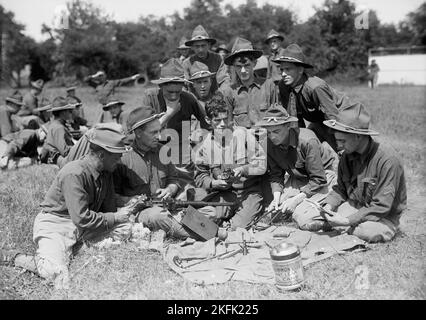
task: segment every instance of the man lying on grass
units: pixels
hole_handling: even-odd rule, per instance
[[[323,123],[334,130],[336,141],[339,148],[345,150],[339,163],[337,184],[326,198],[321,207],[316,207],[324,219],[324,228],[330,226],[336,229],[341,229],[362,239],[369,242],[384,242],[393,239],[398,229],[400,217],[406,208],[407,196],[404,172],[402,161],[391,147],[373,140],[371,136],[379,134],[370,129],[370,116],[361,103],[355,103],[339,111],[336,120],[328,120]]]
[[[36,255],[27,255],[15,250],[0,250],[0,265],[15,265],[36,273],[54,283],[56,288],[62,289],[68,287],[69,281],[68,266],[72,255],[76,253],[84,243],[96,242],[108,237],[112,237],[116,240],[129,239],[131,232],[131,225],[128,221],[130,213],[127,208],[117,209],[114,196],[112,172],[124,152],[128,151],[123,141],[125,136],[107,128],[99,128],[94,130],[89,138],[90,144],[90,152],[82,159],[68,163],[58,173],[46,195],[41,207],[41,211],[35,218],[33,230],[33,239],[37,247]]]

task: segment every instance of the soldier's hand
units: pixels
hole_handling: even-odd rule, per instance
[[[117,223],[124,223],[129,221],[129,219],[130,211],[128,207],[121,207],[123,208],[119,208],[114,214],[114,222]]]
[[[166,188],[162,189],[157,189],[155,193],[157,198],[163,199],[167,199],[172,196],[172,193],[170,189],[169,188]]]
[[[268,212],[277,211],[279,207],[279,203],[276,201],[274,200],[273,199],[267,209]]]
[[[244,171],[243,167],[236,167],[238,168],[234,168],[233,171],[234,172],[234,176],[238,178],[242,176],[243,176]]]
[[[218,179],[220,180],[213,180],[212,183],[212,189],[221,190],[225,190],[231,187],[230,186],[225,180]]]

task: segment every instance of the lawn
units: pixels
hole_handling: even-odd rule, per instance
[[[335,85],[336,89],[347,92],[351,97],[364,103],[372,115],[372,127],[381,133],[377,140],[392,144],[404,161],[408,190],[408,209],[401,220],[401,231],[391,243],[370,245],[370,250],[343,257],[337,256],[308,266],[305,271],[306,284],[303,290],[296,292],[280,293],[271,285],[257,285],[235,282],[211,286],[199,286],[187,282],[170,270],[159,254],[139,249],[133,242],[105,249],[86,248],[77,255],[69,267],[72,275],[71,287],[68,292],[58,292],[38,276],[17,268],[0,267],[0,299],[207,299],[220,300],[243,299],[425,299],[425,258],[426,176],[424,159],[426,155],[426,130],[424,124],[426,120],[426,87],[391,86],[378,88],[374,90],[364,87],[342,87]],[[19,248],[32,254],[35,249],[32,239],[32,224],[38,208],[57,171],[55,166],[41,165],[8,172],[0,172],[0,248]],[[76,94],[83,99],[86,114],[91,121],[101,109],[97,104],[91,88],[80,88]],[[355,267],[360,264],[367,266],[369,273],[369,289],[361,291],[354,287]],[[125,108],[137,107],[143,88],[127,88],[120,88],[119,93],[126,103]],[[52,98],[56,95],[65,93],[64,89],[46,89],[46,96]],[[4,99],[9,90],[0,90],[0,102]]]

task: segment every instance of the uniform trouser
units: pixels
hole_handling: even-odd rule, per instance
[[[352,227],[335,227],[334,229],[352,234],[365,241],[373,243],[376,242],[386,242],[392,240],[398,230],[399,224],[399,219],[394,221],[384,218],[377,221],[366,221]],[[299,224],[299,227],[304,230],[315,231],[321,230],[324,226],[324,221],[315,219],[320,219],[320,215],[318,211],[306,202],[304,202],[298,206],[293,216],[296,215],[304,215],[309,218],[306,219],[306,223]],[[337,213],[345,217],[347,217],[359,211],[347,202],[345,202],[338,208]]]
[[[224,206],[215,208],[208,206],[199,210],[203,212],[205,209],[205,214],[209,215],[213,214],[214,216],[213,220],[217,221],[219,224],[223,221],[229,221],[232,229],[239,227],[242,228],[246,228],[255,223],[256,223],[261,216],[263,211],[263,198],[261,184],[259,181],[259,184],[240,190],[224,191],[216,192],[209,196],[209,201],[214,202],[236,202],[237,204],[232,207]]]
[[[334,134],[332,130],[322,123],[311,123],[308,125],[308,129],[312,130],[316,135],[320,141],[321,142],[326,141],[332,148],[336,153],[337,151],[337,145]]]
[[[47,213],[41,212],[35,218],[33,230],[33,240],[37,247],[35,258],[35,262],[37,270],[40,276],[49,280],[62,287],[66,287],[69,279],[68,271],[68,267],[71,257],[75,254],[82,245],[81,236],[86,240],[93,242],[99,241],[107,237],[111,236],[115,239],[128,239],[131,234],[131,223],[126,223],[118,224],[108,231],[102,232],[90,231],[86,231],[81,234],[70,218],[62,217]]]
[[[16,157],[14,158],[9,160],[8,168],[10,169],[15,168],[20,168],[28,166],[35,163],[37,159],[33,159],[28,157]],[[5,155],[7,150],[8,144],[5,140],[0,140],[0,159]]]

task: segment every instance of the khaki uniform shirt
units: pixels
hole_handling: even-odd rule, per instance
[[[70,218],[80,231],[89,230],[104,231],[113,227],[114,223],[114,213],[117,209],[115,203],[112,174],[101,170],[95,166],[93,158],[89,155],[82,159],[68,163],[59,171],[47,193],[43,202],[41,205],[42,211],[62,217]]]
[[[394,150],[371,139],[365,154],[343,154],[339,163],[337,184],[326,198],[326,202],[335,207],[346,201],[359,210],[348,218],[352,226],[365,221],[376,221],[385,218],[395,222],[399,221],[399,217],[406,208],[407,194],[404,171],[402,162]]]
[[[65,124],[65,121],[56,119],[51,121],[50,126],[49,124],[45,145],[46,148],[51,154],[58,153],[63,157],[66,157],[71,148],[74,144],[72,138],[72,136]]]

